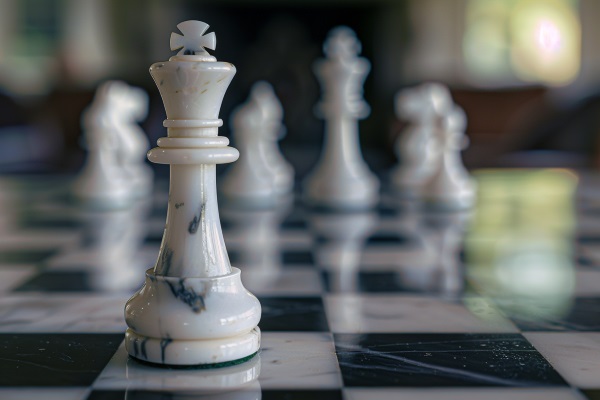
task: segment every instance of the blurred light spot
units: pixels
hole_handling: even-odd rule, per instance
[[[577,13],[577,2],[573,0],[504,0],[501,7],[496,0],[470,0],[467,6],[467,14],[465,32],[463,39],[463,51],[466,67],[475,78],[491,80],[510,80],[511,76],[525,82],[541,83],[553,85],[564,85],[573,80],[579,74],[581,58],[581,27]]]

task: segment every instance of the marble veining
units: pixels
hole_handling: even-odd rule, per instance
[[[337,354],[346,386],[530,386],[565,385],[564,381],[545,359],[521,335],[511,334],[370,334],[366,335],[339,334],[335,336]]]

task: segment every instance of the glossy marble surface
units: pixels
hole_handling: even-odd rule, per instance
[[[164,222],[166,199],[161,184],[150,206],[141,207],[127,218],[105,215],[102,219],[111,227],[59,200],[60,189],[69,179],[22,181],[8,192],[17,203],[20,217],[6,223],[0,233],[0,399],[152,399],[175,398],[270,399],[595,399],[600,397],[600,200],[600,180],[587,175],[574,182],[571,175],[519,176],[511,181],[501,171],[490,177],[480,177],[480,186],[492,192],[501,180],[500,201],[483,195],[482,207],[467,215],[432,214],[388,202],[372,212],[334,215],[305,209],[298,203],[283,211],[239,212],[221,204],[224,237],[233,267],[241,268],[244,284],[262,303],[262,351],[248,362],[215,370],[154,368],[128,357],[124,347],[124,304],[142,283],[145,269],[155,261]],[[111,248],[109,230],[127,242]],[[538,185],[538,195],[521,189]],[[260,236],[248,228],[259,223]]]

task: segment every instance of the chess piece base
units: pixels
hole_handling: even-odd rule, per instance
[[[330,179],[319,174],[315,174],[308,181],[305,186],[305,201],[313,207],[328,209],[357,210],[369,209],[375,206],[379,200],[379,183],[374,177],[366,176],[361,179],[357,179],[353,181],[348,180]]]
[[[222,367],[241,363],[251,359],[259,351],[261,334],[260,328],[256,327],[249,332],[232,337],[206,340],[175,340],[146,337],[138,334],[130,328],[126,330],[125,346],[130,356],[142,361],[167,366],[193,366]]]
[[[129,328],[126,334],[126,347],[130,355],[141,360],[159,364],[178,365],[194,365],[213,364],[232,361],[247,357],[257,352],[260,346],[260,331],[257,327],[262,311],[258,299],[246,290],[241,282],[239,269],[232,267],[232,272],[221,276],[201,278],[181,278],[155,274],[153,269],[147,270],[145,284],[127,303],[125,310],[126,321]]]

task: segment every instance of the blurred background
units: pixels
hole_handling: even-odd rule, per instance
[[[133,1],[103,0],[0,0],[0,173],[77,172],[86,156],[80,146],[80,114],[92,100],[95,89],[104,80],[121,79],[150,93],[150,113],[143,126],[153,143],[167,132],[162,126],[165,115],[160,96],[147,70],[152,63],[170,58],[169,37],[181,20],[196,19],[209,23],[217,36],[216,58],[236,64],[238,72],[226,94],[220,116],[225,122],[220,135],[229,135],[228,119],[232,109],[246,99],[251,85],[260,78],[271,82],[284,107],[287,135],[280,145],[301,176],[316,161],[322,140],[323,122],[312,114],[321,92],[311,67],[314,60],[322,56],[322,44],[330,28],[344,24],[354,29],[363,45],[363,54],[373,66],[365,85],[365,98],[372,108],[370,117],[360,122],[361,142],[367,163],[380,172],[395,163],[392,144],[404,125],[395,117],[393,101],[395,93],[403,88],[426,81],[438,81],[450,86],[455,101],[466,110],[471,147],[465,152],[465,164],[471,168],[506,166],[553,166],[596,169],[600,164],[600,49],[596,40],[600,35],[600,3],[596,0],[259,0],[223,0],[217,1],[167,0]]]

